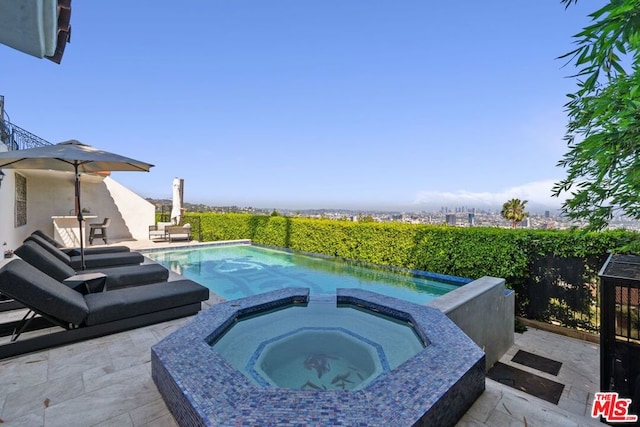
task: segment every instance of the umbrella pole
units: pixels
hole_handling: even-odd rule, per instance
[[[80,250],[81,260],[81,270],[85,270],[84,251],[83,225],[83,218],[81,206],[80,201],[80,179],[78,171],[78,163],[74,161],[75,177],[75,201],[78,211],[77,216],[79,227]]]

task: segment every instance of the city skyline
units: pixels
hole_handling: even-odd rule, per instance
[[[508,188],[504,191],[495,193],[485,192],[474,193],[461,190],[457,192],[420,192],[412,203],[402,204],[369,203],[359,204],[353,204],[345,203],[341,205],[332,204],[322,205],[312,202],[307,205],[268,204],[260,205],[253,203],[229,203],[217,202],[211,203],[197,199],[185,200],[191,203],[218,206],[232,206],[253,207],[261,209],[281,209],[296,210],[331,209],[354,210],[407,211],[415,212],[424,211],[438,211],[442,207],[453,208],[463,206],[477,209],[494,210],[500,210],[505,202],[516,197],[527,202],[526,206],[528,211],[540,213],[546,211],[559,212],[565,197],[551,198],[547,196],[555,182],[550,180],[515,187]],[[189,183],[185,182],[186,194],[189,194],[188,187]],[[153,197],[144,195],[144,197],[153,198]]]
[[[565,10],[560,1],[519,4],[506,1],[460,4],[379,1],[269,2],[191,2],[178,8],[163,0],[153,7],[117,0],[108,4],[84,2],[73,5],[73,37],[59,66],[0,46],[3,75],[0,87],[10,121],[54,143],[72,139],[156,165],[149,174],[113,173],[114,178],[144,197],[168,197],[174,176],[185,179],[185,197],[198,203],[300,209],[325,207],[365,209],[420,210],[455,200],[480,206],[497,206],[514,197],[529,200],[530,209],[558,209],[563,200],[550,198],[551,188],[565,173],[555,166],[567,149],[563,138],[567,119],[563,105],[576,87],[572,69],[556,58],[573,49],[572,36],[589,23],[587,15],[599,6],[580,3]]]

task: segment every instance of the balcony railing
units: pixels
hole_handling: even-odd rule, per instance
[[[51,145],[53,144],[51,143],[24,129],[23,129],[7,120],[3,120],[0,116],[0,141],[8,147],[9,151],[16,150],[20,150],[44,146]]]

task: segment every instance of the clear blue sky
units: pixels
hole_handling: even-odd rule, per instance
[[[0,45],[0,91],[12,122],[54,143],[74,138],[99,148],[155,164],[150,173],[114,173],[113,177],[144,197],[170,198],[173,177],[184,177],[186,202],[276,208],[367,208],[419,210],[428,204],[480,206],[484,202],[501,203],[512,196],[527,199],[532,203],[560,203],[549,196],[552,183],[565,175],[556,165],[567,147],[562,138],[567,121],[563,108],[567,93],[575,91],[572,69],[556,58],[572,49],[572,36],[590,22],[587,16],[605,1],[582,1],[566,10],[559,0],[430,2],[422,0],[252,0],[132,1],[73,1],[71,38],[60,66]]]

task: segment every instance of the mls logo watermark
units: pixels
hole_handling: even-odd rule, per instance
[[[595,394],[591,416],[594,418],[603,417],[606,422],[619,422],[623,423],[630,422],[638,422],[638,416],[628,413],[632,399],[620,398],[617,392],[600,392]]]

